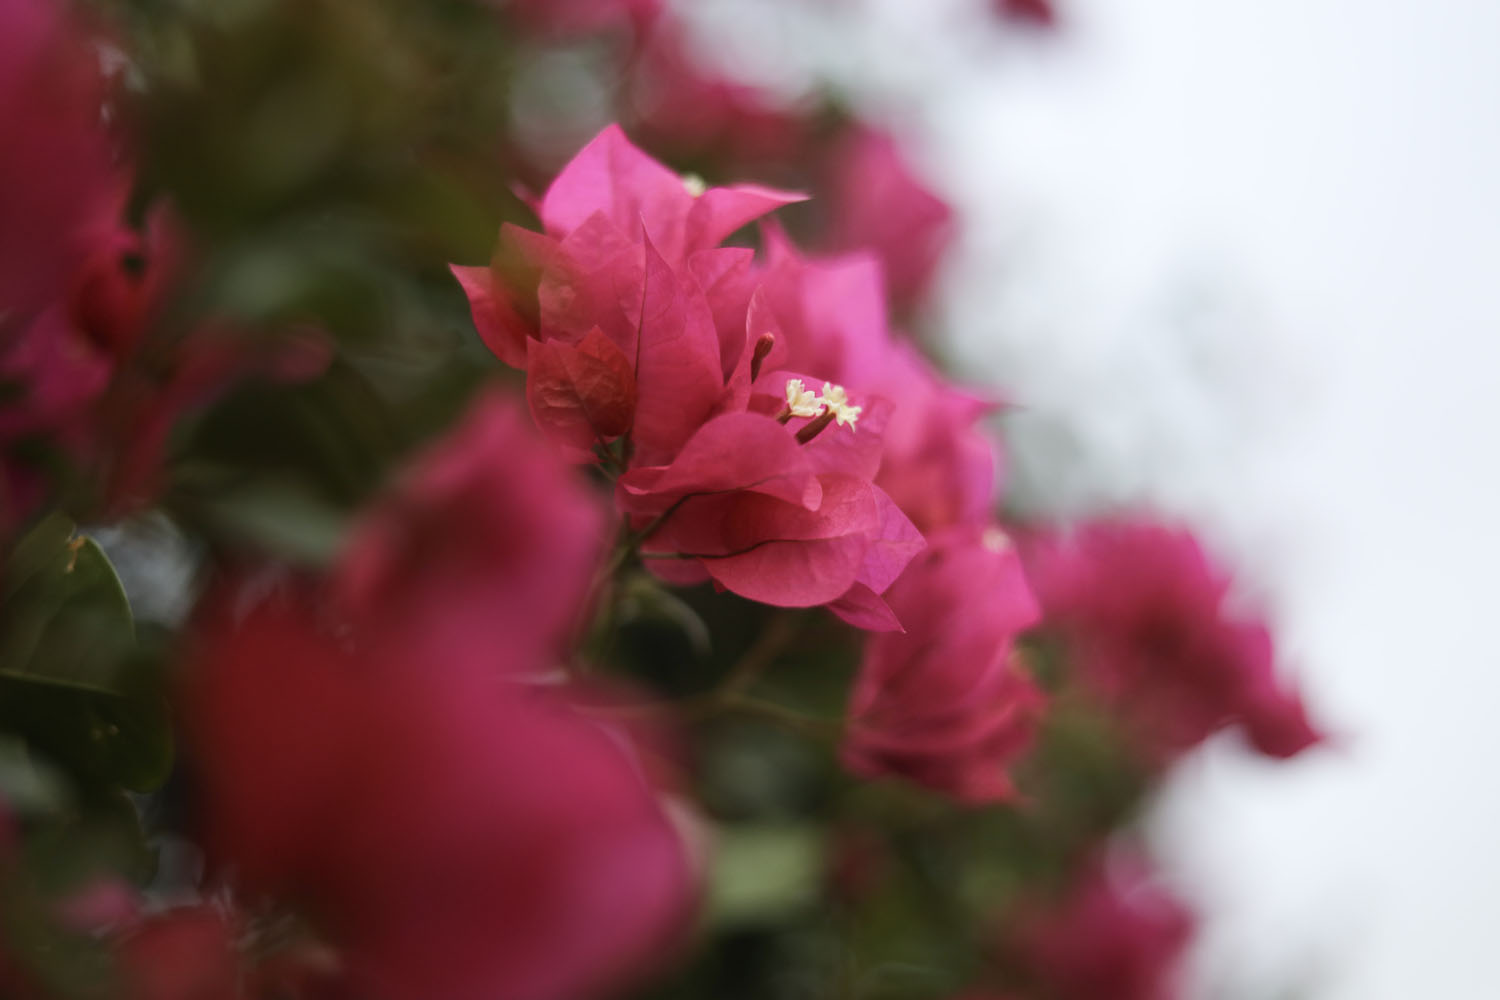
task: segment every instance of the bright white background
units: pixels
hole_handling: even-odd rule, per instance
[[[1010,422],[1022,495],[1080,507],[1106,500],[1148,501],[1194,519],[1255,580],[1279,627],[1286,659],[1341,746],[1288,766],[1261,765],[1226,741],[1183,768],[1161,808],[1156,832],[1173,873],[1211,916],[1195,961],[1196,996],[1342,1000],[1485,999],[1500,996],[1500,652],[1500,528],[1500,4],[1489,0],[1072,0],[1060,38],[1022,41],[985,27],[973,0],[881,0],[799,5],[767,0],[703,0],[714,55],[783,85],[811,67],[857,86],[868,108],[907,128],[929,170],[970,218],[942,317],[961,359],[979,364],[1022,405]]]

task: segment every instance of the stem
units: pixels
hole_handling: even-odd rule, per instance
[[[773,617],[761,634],[732,666],[714,692],[720,700],[735,698],[747,691],[774,662],[800,630],[801,620],[787,613]]]
[[[820,433],[835,419],[836,413],[830,408],[801,428],[796,435],[796,439],[799,444],[807,444]]]
[[[777,703],[740,695],[736,695],[719,701],[720,711],[736,712],[760,717],[820,738],[836,738],[842,728],[842,721],[807,715]]]
[[[632,550],[636,548],[658,530],[665,521],[683,505],[693,494],[689,494],[679,498],[660,514],[639,531],[627,536],[626,543]]]
[[[842,720],[812,716],[780,704],[745,694],[775,661],[801,630],[803,620],[794,614],[782,614],[772,619],[760,635],[726,673],[721,682],[708,692],[679,699],[634,706],[601,710],[604,714],[625,717],[671,710],[686,721],[702,721],[729,712],[754,715],[820,738],[836,738],[843,725]]]

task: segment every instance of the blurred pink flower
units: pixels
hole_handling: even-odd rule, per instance
[[[693,885],[682,843],[622,733],[598,725],[567,705],[560,690],[506,683],[448,662],[405,663],[403,648],[374,636],[325,629],[296,592],[237,613],[228,600],[210,608],[187,653],[186,721],[199,777],[206,846],[248,892],[267,893],[300,906],[338,953],[341,976],[355,994],[385,1000],[473,1000],[497,995],[555,1000],[605,991],[657,962],[686,922]]]
[[[635,58],[628,79],[628,98],[639,128],[651,148],[664,148],[689,159],[710,156],[723,162],[745,164],[795,161],[814,126],[808,115],[758,88],[732,80],[694,58],[690,42],[673,18],[660,18]]]
[[[123,184],[117,173],[113,144],[104,127],[105,85],[96,48],[69,14],[70,5],[52,0],[9,0],[0,7],[0,134],[5,135],[6,153],[0,160],[0,314],[0,354],[18,323],[24,325],[34,312],[60,299],[101,227],[109,228]]]
[[[1013,916],[1006,942],[1008,955],[1019,965],[1036,996],[1059,1000],[1168,1000],[1182,996],[1178,983],[1182,954],[1193,933],[1195,919],[1182,903],[1153,881],[1145,862],[1135,857],[1111,858],[1086,863],[1060,898],[1024,903]]]
[[[235,939],[238,930],[220,911],[206,904],[174,908],[144,917],[114,943],[114,955],[123,995],[135,1000],[239,1000],[247,995],[241,989],[241,962]]]
[[[915,175],[892,135],[861,127],[840,141],[832,151],[827,188],[830,196],[829,246],[836,251],[871,251],[881,260],[889,293],[896,303],[910,303],[920,298],[927,289],[954,232],[953,210]]]
[[[150,211],[143,233],[128,228],[119,219],[124,205],[116,198],[79,247],[74,270],[58,298],[11,329],[0,346],[0,381],[12,384],[12,395],[0,402],[0,448],[11,452],[22,439],[33,439],[55,452],[89,487],[100,517],[116,519],[152,502],[160,492],[169,435],[184,415],[204,407],[240,379],[255,377],[294,382],[320,375],[331,357],[331,343],[318,331],[301,327],[260,335],[211,320],[185,334],[153,333],[185,259],[185,236],[165,205]],[[0,535],[47,497],[48,471],[0,453]]]
[[[1322,739],[1308,720],[1299,695],[1276,676],[1271,636],[1264,623],[1240,615],[1229,605],[1229,575],[1211,563],[1195,539],[1185,531],[1150,522],[1106,521],[1084,525],[1072,533],[1043,539],[1034,548],[1031,569],[1045,610],[1046,626],[1063,639],[1078,680],[1116,712],[1148,758],[1165,763],[1225,726],[1238,725],[1258,751],[1276,757],[1290,757]]]
[[[603,512],[587,489],[532,432],[513,400],[498,392],[480,398],[462,422],[422,453],[355,526],[335,571],[334,587],[341,606],[363,630],[392,633],[387,642],[416,649],[438,669],[463,662],[518,663],[545,668],[555,665],[570,632],[582,623],[589,584],[603,558]]]
[[[930,537],[930,545],[887,591],[887,599],[906,632],[870,636],[852,694],[843,760],[850,769],[864,776],[897,775],[973,804],[1004,800],[1014,793],[1005,768],[1029,746],[1044,702],[1038,689],[1018,668],[1013,656],[1014,637],[1037,620],[1037,609],[1014,549],[999,528],[953,529]]]
[[[992,0],[995,11],[1001,16],[1043,27],[1053,27],[1057,22],[1058,16],[1055,4],[1050,0]]]
[[[992,435],[985,432],[978,422],[997,409],[997,402],[946,381],[909,343],[899,344],[892,353],[881,382],[889,394],[901,386],[900,403],[887,427],[883,457],[877,481],[925,534],[950,527],[984,525],[995,515],[999,499],[1000,470],[997,445]]]
[[[177,237],[164,210],[153,212],[145,235],[129,229],[101,212],[90,243],[80,245],[75,268],[58,298],[13,331],[9,342],[0,346],[0,377],[16,385],[15,397],[0,404],[0,440],[11,440],[26,434],[50,435],[75,453],[89,437],[92,405],[105,392],[118,366],[128,362],[162,303],[178,256]]]

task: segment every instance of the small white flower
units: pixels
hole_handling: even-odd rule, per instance
[[[787,408],[792,416],[803,417],[817,417],[823,412],[824,407],[815,394],[806,389],[802,379],[789,379],[786,385],[786,394]]]
[[[684,187],[691,196],[695,198],[701,197],[707,191],[707,184],[703,177],[695,173],[686,173],[680,176]]]
[[[819,401],[826,406],[835,416],[838,426],[848,426],[853,431],[863,407],[850,405],[844,387],[825,382]]]

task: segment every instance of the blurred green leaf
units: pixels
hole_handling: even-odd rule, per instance
[[[61,514],[51,514],[21,540],[6,567],[6,601],[0,612],[0,678],[114,694],[120,693],[116,671],[120,655],[133,645],[134,633],[129,604],[117,574],[98,545],[86,536],[74,536],[72,524]]]
[[[105,554],[91,538],[74,534],[74,526],[61,514],[52,514],[21,539],[4,571],[6,601],[0,608],[0,725],[23,737],[27,743],[83,779],[145,791],[160,785],[170,768],[172,745],[168,711],[157,672],[137,648],[129,604],[119,579]]]
[[[24,741],[11,737],[0,737],[0,800],[5,803],[7,808],[19,816],[54,815],[69,807],[72,800],[71,790],[65,777],[58,769],[30,753]]]
[[[206,505],[208,514],[225,533],[251,542],[270,553],[307,565],[320,566],[331,562],[343,541],[347,520],[343,513],[307,490],[289,482],[261,481],[217,496]]]
[[[825,860],[824,830],[812,824],[732,825],[719,828],[708,895],[707,920],[714,925],[752,924],[778,921],[797,911],[813,906],[822,895]]]

